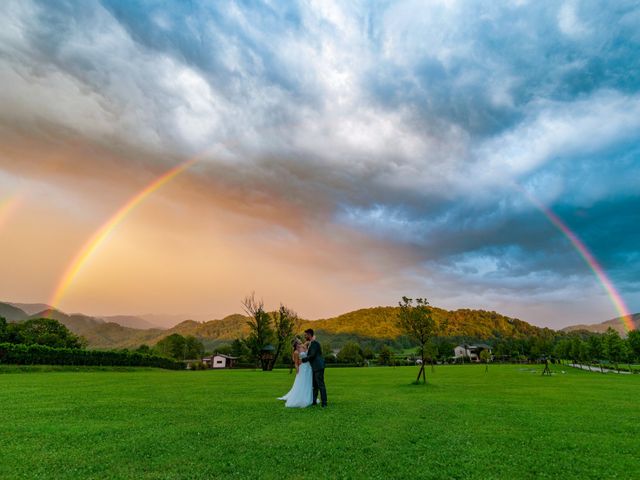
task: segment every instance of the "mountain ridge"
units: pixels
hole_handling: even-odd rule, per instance
[[[167,336],[176,333],[184,336],[191,335],[197,337],[209,348],[249,335],[248,317],[241,314],[232,314],[220,319],[201,321],[186,319],[170,328],[163,328],[151,325],[151,328],[138,328],[111,320],[138,322],[143,326],[150,324],[140,317],[123,315],[106,317],[94,317],[80,313],[70,314],[54,309],[49,309],[29,315],[12,304],[0,302],[0,316],[4,316],[10,321],[21,321],[46,315],[61,322],[75,334],[83,336],[91,348],[135,348],[142,344],[154,345]],[[399,307],[379,306],[355,310],[333,317],[314,320],[300,319],[295,327],[299,334],[306,328],[314,328],[325,341],[334,342],[336,346],[350,340],[365,342],[396,341],[404,336],[397,324]],[[548,336],[557,333],[553,329],[535,326],[524,321],[491,311],[469,309],[447,310],[432,306],[432,315],[438,327],[438,336],[466,338],[482,340],[500,337],[509,338],[522,338],[532,336]],[[625,334],[620,317],[599,324],[585,325],[575,325],[563,328],[560,332],[583,330],[603,332],[610,326]],[[640,324],[640,314],[635,314],[633,318],[636,325]],[[9,313],[11,317],[2,314]]]
[[[571,325],[563,328],[559,331],[565,332],[569,332],[581,330],[596,333],[602,333],[606,332],[608,328],[612,328],[625,337],[627,333],[623,318],[624,317],[617,317],[600,323],[586,324],[581,324]],[[636,329],[640,328],[640,313],[631,314],[631,317]]]

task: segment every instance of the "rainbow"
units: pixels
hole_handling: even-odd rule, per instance
[[[76,277],[87,261],[114,230],[126,217],[130,213],[146,198],[186,170],[199,160],[199,158],[192,158],[176,166],[163,174],[152,182],[130,199],[103,224],[87,241],[69,264],[59,281],[48,303],[51,307],[48,313],[57,308],[64,294]]]
[[[6,197],[6,198],[0,201],[0,229],[4,226],[12,214],[13,214],[20,204],[22,200],[22,195],[18,194],[14,194],[16,195]]]
[[[546,206],[529,192],[518,185],[518,189],[522,191],[525,195],[549,220],[553,225],[565,235],[596,276],[606,292],[622,320],[624,327],[627,332],[635,329],[635,325],[632,319],[632,316],[623,299],[615,287],[602,267],[587,247],[573,231],[554,213]]]

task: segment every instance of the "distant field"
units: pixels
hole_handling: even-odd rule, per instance
[[[535,478],[637,478],[640,467],[638,440],[640,433],[640,376],[605,375],[555,367],[553,377],[540,377],[541,367],[494,365],[486,375],[483,366],[437,366],[426,387],[409,385],[417,372],[415,367],[390,368],[328,369],[326,375],[330,405],[326,412],[318,408],[288,410],[275,398],[288,390],[293,378],[284,370],[265,373],[245,370],[181,372],[146,369],[113,371],[0,373],[0,478],[120,478],[143,479],[178,478],[403,478],[512,479]]]

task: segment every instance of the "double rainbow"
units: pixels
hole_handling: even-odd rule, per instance
[[[57,284],[49,302],[52,309],[57,307],[65,293],[84,265],[111,233],[124,219],[133,210],[146,198],[196,163],[200,159],[194,158],[186,161],[171,169],[156,179],[134,196],[127,202],[92,235],[68,266]],[[528,198],[571,243],[596,276],[606,292],[622,320],[624,327],[628,332],[635,329],[632,317],[623,299],[611,281],[602,267],[587,247],[571,229],[554,213],[530,193],[520,186],[516,185],[518,189]],[[9,215],[19,205],[20,197],[14,196],[0,202],[0,227]]]
[[[602,267],[588,248],[580,239],[557,215],[530,193],[520,186],[516,186],[522,191],[532,204],[536,206],[561,233],[568,239],[596,276],[607,294],[619,315],[627,332],[635,329],[635,325],[632,319],[632,316],[623,299],[615,287]]]
[[[52,309],[57,308],[66,291],[77,276],[87,261],[114,230],[124,219],[131,212],[144,200],[153,193],[189,168],[199,160],[199,158],[192,158],[174,167],[156,179],[129,200],[95,232],[76,255],[66,269],[59,281],[48,303]]]

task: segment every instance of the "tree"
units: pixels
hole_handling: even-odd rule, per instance
[[[560,361],[568,359],[571,357],[571,347],[572,345],[570,340],[566,339],[561,339],[563,340],[558,341],[555,346],[553,351],[556,358],[560,359]]]
[[[413,299],[406,297],[402,297],[402,302],[399,303],[400,309],[398,320],[400,328],[408,335],[412,337],[418,342],[421,361],[420,369],[417,376],[416,383],[420,382],[421,375],[426,385],[425,360],[425,347],[427,343],[433,335],[435,330],[435,323],[432,317],[432,312],[427,299],[419,298],[415,299],[415,305]]]
[[[589,371],[591,371],[591,360],[589,344],[588,343],[584,341],[580,341],[579,352],[579,357],[582,364],[587,364]]]
[[[141,344],[135,351],[139,353],[146,354],[152,354],[152,350],[151,349],[147,344]]]
[[[363,350],[363,358],[366,360],[372,360],[375,356],[375,354],[372,348],[370,347],[365,347]]]
[[[77,336],[67,329],[68,328],[56,320],[45,318],[35,318],[14,325],[15,331],[15,343],[32,344],[38,344],[56,348],[72,348],[77,349],[81,348],[87,344],[85,340]]]
[[[438,352],[438,348],[433,341],[429,341],[425,346],[424,356],[425,360],[431,364],[431,368],[432,374],[434,371],[434,366]]]
[[[244,359],[249,353],[242,339],[237,338],[232,342],[231,347],[231,355],[240,359]]]
[[[603,343],[601,335],[592,335],[588,337],[586,342],[587,348],[587,356],[592,363],[596,362],[600,365],[601,373],[602,369],[601,360],[603,356]]]
[[[186,359],[186,350],[185,348],[186,344],[185,337],[179,334],[175,333],[164,338],[157,343],[155,349],[158,353],[163,356],[180,360]]]
[[[193,336],[186,336],[184,342],[184,359],[200,359],[204,353],[204,346],[202,342]]]
[[[576,337],[571,340],[571,342],[570,355],[572,359],[574,364],[578,364],[581,358],[581,345],[582,341],[580,338]]]
[[[610,327],[609,327],[604,335],[603,342],[605,356],[610,362],[614,363],[617,370],[619,371],[618,364],[620,362],[624,359],[624,343],[617,331]]]
[[[347,363],[360,364],[363,360],[363,352],[359,344],[355,342],[348,342],[342,347],[337,356],[338,361],[342,363]]]
[[[381,365],[390,365],[393,353],[390,348],[386,345],[383,345],[383,346],[378,356],[378,363]]]
[[[634,361],[640,361],[640,330],[636,330],[628,331],[627,343],[632,353]]]
[[[256,366],[261,364],[263,370],[269,369],[269,365],[270,361],[266,359],[261,355],[262,349],[272,341],[274,334],[271,324],[271,318],[264,310],[264,303],[262,300],[258,301],[255,298],[255,292],[246,297],[242,302],[245,311],[251,318],[246,322],[250,329],[250,333],[245,340],[245,344],[256,364]]]
[[[234,356],[233,353],[233,349],[232,345],[227,344],[223,344],[216,347],[215,346],[214,353],[216,354],[220,354]]]
[[[273,314],[273,318],[275,330],[276,352],[273,361],[274,365],[277,362],[284,349],[289,345],[294,335],[294,328],[297,322],[298,317],[296,313],[282,304],[280,304],[279,310]]]
[[[480,352],[480,360],[485,363],[485,373],[489,372],[488,371],[488,364],[491,358],[491,356],[488,350],[485,349]]]
[[[541,358],[547,358],[551,353],[551,342],[545,339],[541,338],[536,338],[531,342],[531,346],[530,355],[532,360],[536,361]]]
[[[7,342],[8,340],[8,333],[7,322],[5,318],[4,317],[0,317],[0,343]]]

